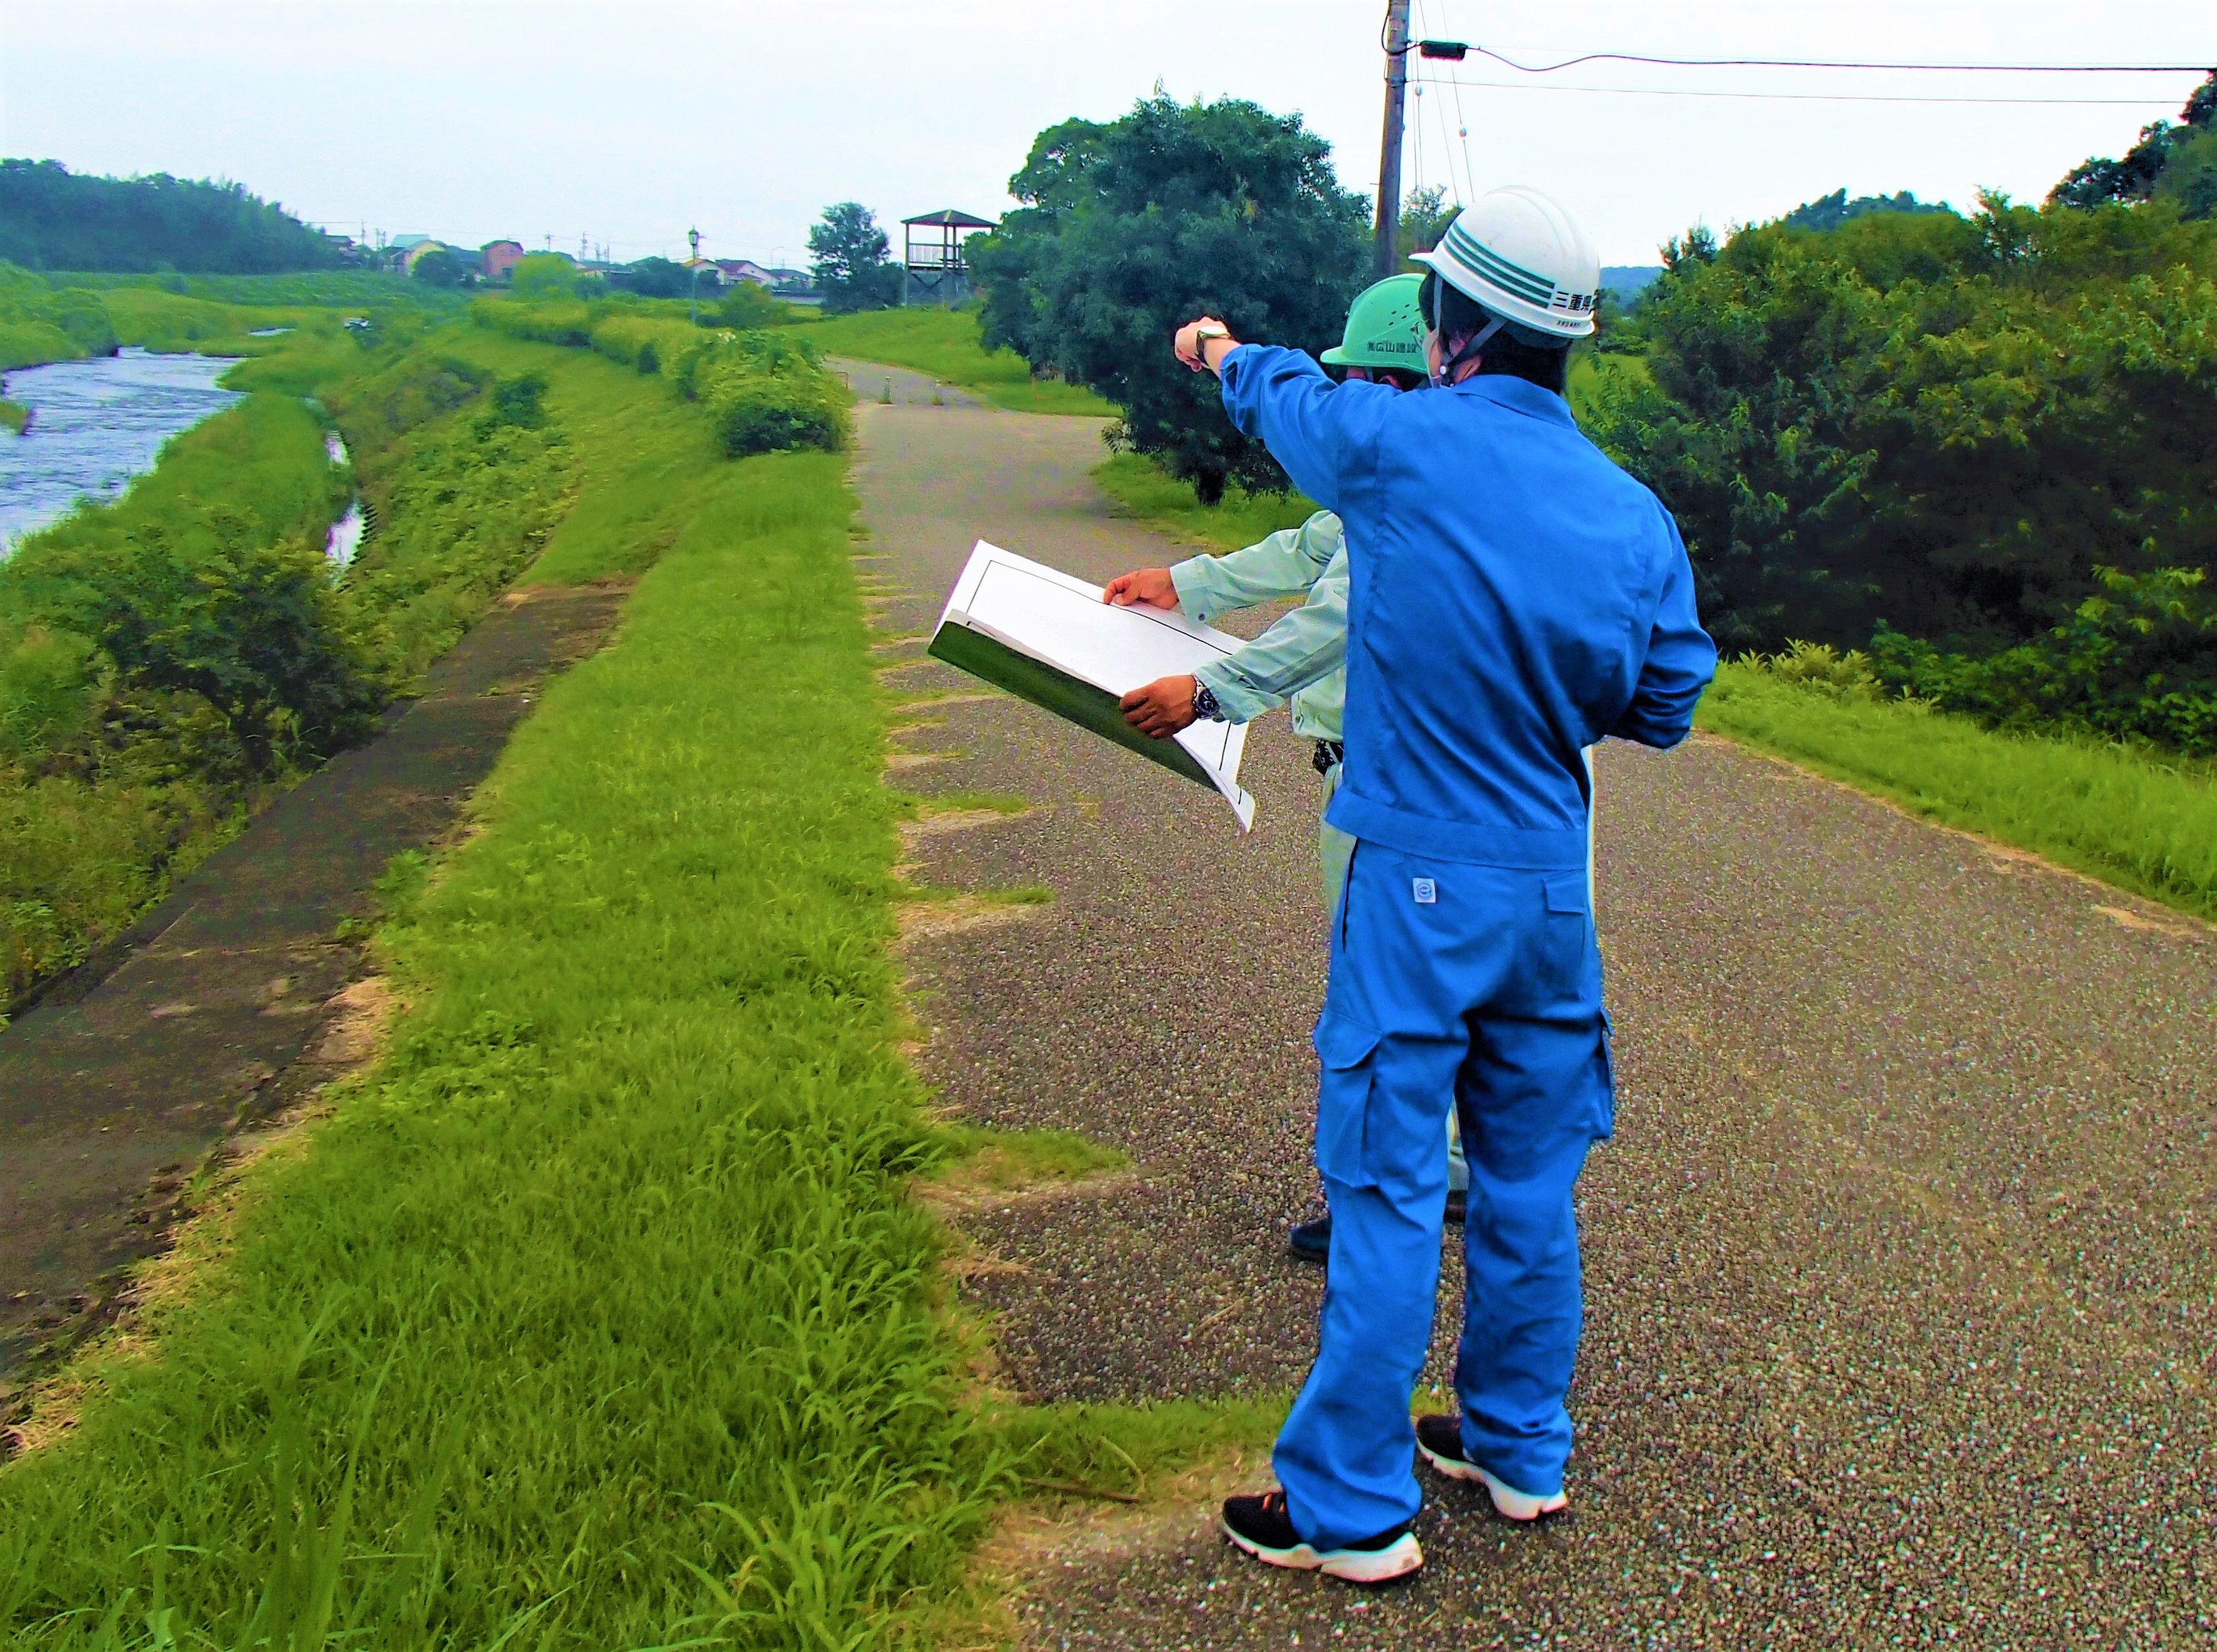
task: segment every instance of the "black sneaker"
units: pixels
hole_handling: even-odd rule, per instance
[[[1276,1488],[1259,1496],[1235,1496],[1223,1504],[1222,1528],[1229,1542],[1268,1564],[1297,1569],[1314,1569],[1356,1584],[1378,1585],[1411,1576],[1423,1566],[1422,1551],[1406,1524],[1360,1542],[1336,1549],[1318,1550],[1300,1538],[1290,1522],[1284,1491]]]
[[[1460,1415],[1430,1415],[1417,1419],[1416,1431],[1419,1451],[1436,1470],[1449,1478],[1481,1483],[1487,1488],[1497,1512],[1506,1519],[1523,1524],[1561,1513],[1567,1507],[1567,1494],[1559,1491],[1547,1497],[1516,1490],[1467,1457],[1461,1440]]]
[[[1467,1191],[1460,1189],[1450,1189],[1446,1197],[1444,1221],[1451,1224],[1463,1224],[1466,1219],[1467,1207]]]
[[[1311,1221],[1294,1225],[1288,1231],[1288,1245],[1291,1254],[1297,1259],[1322,1265],[1328,1262],[1332,1219],[1328,1212],[1322,1216]]]

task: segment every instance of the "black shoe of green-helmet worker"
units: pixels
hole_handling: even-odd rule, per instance
[[[1262,1494],[1229,1498],[1223,1506],[1220,1527],[1230,1544],[1269,1565],[1300,1570],[1316,1570],[1351,1583],[1376,1586],[1412,1578],[1424,1564],[1421,1549],[1406,1523],[1362,1539],[1338,1545],[1312,1544],[1303,1538],[1292,1524],[1284,1492],[1275,1489]]]

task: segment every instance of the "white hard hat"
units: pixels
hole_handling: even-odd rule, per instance
[[[1593,333],[1600,273],[1597,256],[1575,221],[1553,198],[1530,186],[1508,186],[1493,190],[1457,214],[1435,250],[1411,255],[1448,284],[1511,325],[1516,331],[1563,343]]]

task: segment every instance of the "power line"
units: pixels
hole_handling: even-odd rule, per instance
[[[2153,108],[2173,102],[2169,97],[2109,98],[2030,98],[1826,93],[1749,92],[1702,90],[1535,84],[1466,80],[1434,72],[1418,76],[1423,80],[1477,90],[1504,90],[1536,93],[1617,95],[1751,101],[1813,101],[1872,103]]]
[[[1536,65],[1521,63],[1480,45],[1467,48],[1525,74],[1546,74],[1593,61],[1613,61],[1672,66],[1713,67],[1755,67],[1904,71],[2036,73],[2217,73],[2210,65],[2009,65],[1954,63],[1835,61],[1746,59],[1688,59],[1607,52],[1588,53],[1553,64]]]
[[[1440,100],[1435,96],[1432,112],[1440,132],[1441,158],[1446,174],[1445,192],[1460,206],[1466,199],[1464,182],[1455,176],[1454,145],[1448,137],[1446,112]],[[1419,101],[1416,126],[1418,134],[1417,152],[1420,158],[1423,150],[1423,84],[1420,78],[1414,89]],[[1415,0],[1416,14],[1421,26],[1428,34],[1430,25],[1426,17],[1425,0]],[[1417,184],[1420,191],[1423,186],[1421,176]]]

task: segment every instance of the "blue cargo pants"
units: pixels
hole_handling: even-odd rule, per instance
[[[1276,1445],[1274,1462],[1297,1531],[1320,1547],[1363,1539],[1413,1518],[1420,1506],[1409,1403],[1426,1353],[1434,1314],[1448,1166],[1437,1148],[1449,1108],[1456,1110],[1471,1174],[1464,1241],[1468,1288],[1455,1379],[1467,1456],[1514,1488],[1542,1496],[1559,1490],[1572,1432],[1565,1404],[1582,1321],[1578,1240],[1571,1193],[1591,1142],[1610,1132],[1614,1098],[1587,871],[1514,870],[1426,860],[1358,843],[1334,927],[1326,1001],[1313,1038],[1322,1063],[1316,1154],[1334,1220],[1318,1355]]]
[[[1325,909],[1337,917],[1346,882],[1348,866],[1356,839],[1319,818],[1319,852]],[[1450,1114],[1447,1123],[1448,1187],[1461,1191],[1467,1187],[1468,1173],[1455,1118]],[[1343,765],[1335,764],[1324,772],[1320,809],[1328,808],[1343,774]]]

